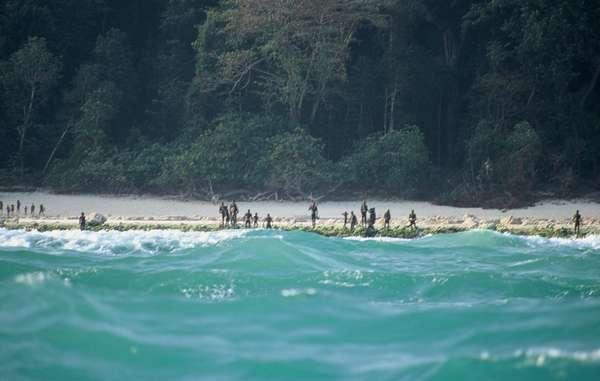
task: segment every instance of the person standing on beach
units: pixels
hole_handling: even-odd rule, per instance
[[[315,228],[316,220],[318,217],[318,208],[316,202],[313,201],[312,205],[309,206],[308,210],[312,211],[311,212],[311,216],[312,226],[313,230]]]
[[[384,228],[389,229],[390,227],[391,214],[389,209],[388,208],[384,214]]]
[[[16,202],[17,208],[17,213],[20,214],[21,203],[20,200],[17,200],[17,204]]]
[[[237,215],[239,211],[239,210],[234,200],[230,206],[230,216],[231,224],[233,227],[237,227]]]
[[[376,221],[376,217],[375,208],[371,208],[369,211],[369,215],[368,228],[374,228],[375,223]]]
[[[271,222],[272,224],[272,218],[269,213],[268,213],[266,217],[265,216],[266,227],[267,229],[271,229],[272,227]]]
[[[409,226],[407,227],[417,228],[416,224],[416,220],[417,218],[415,213],[414,210],[411,210],[411,212],[409,215]]]
[[[85,230],[86,226],[86,218],[84,213],[82,212],[79,218],[79,223],[80,229],[81,231]]]
[[[15,205],[13,204],[11,204],[11,208],[10,206],[11,212],[13,215],[14,217],[15,209]]]
[[[43,204],[40,204],[39,207],[39,211],[38,215],[40,216],[44,215],[45,217],[45,208]]]
[[[35,206],[32,202],[30,210],[31,216],[33,216],[35,211]]]
[[[360,208],[361,214],[361,224],[364,226],[362,227],[366,227],[367,223],[367,216],[368,208],[366,200],[367,199],[363,200],[363,204],[361,206],[361,210]]]
[[[353,231],[358,222],[357,219],[356,215],[351,210],[350,217],[350,229]]]
[[[3,213],[3,203],[4,202],[0,201],[0,213]]]
[[[245,218],[245,226],[246,228],[250,228],[251,226],[252,214],[249,208],[247,212],[244,216]]]
[[[255,213],[253,219],[253,227],[256,228],[258,227],[258,223],[259,219],[258,213]]]
[[[348,219],[348,212],[346,211],[345,210],[342,214],[342,215],[344,218],[344,223],[343,227],[345,230],[347,225]]]
[[[24,208],[24,213],[26,217],[28,213],[28,208],[26,205]]]
[[[580,234],[581,216],[578,209],[576,212],[574,216],[573,215],[574,228],[574,232],[576,235],[576,237],[579,237]]]
[[[225,225],[225,220],[228,214],[228,209],[225,205],[223,201],[219,207],[219,211],[221,215],[222,219],[221,226],[224,227]],[[228,218],[227,219],[228,221]]]

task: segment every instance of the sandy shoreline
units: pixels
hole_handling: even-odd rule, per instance
[[[134,196],[63,195],[40,192],[0,192],[0,201],[14,204],[19,199],[23,206],[30,206],[33,202],[38,209],[40,203],[45,205],[47,216],[61,218],[77,217],[81,212],[89,213],[98,212],[109,217],[135,218],[144,219],[151,217],[156,219],[187,218],[200,219],[209,217],[218,218],[218,205],[205,201],[184,201],[165,198]],[[600,203],[583,200],[551,200],[539,203],[532,207],[506,210],[475,208],[465,208],[437,205],[428,202],[416,201],[396,201],[368,200],[369,207],[375,207],[378,215],[383,215],[384,211],[389,208],[393,218],[404,220],[412,208],[420,219],[437,217],[462,218],[466,215],[473,215],[480,219],[499,219],[511,216],[522,218],[547,219],[569,219],[578,208],[584,218],[600,218]],[[268,213],[277,218],[291,218],[300,219],[309,217],[308,202],[237,202],[242,215],[248,208],[262,216]],[[323,202],[319,204],[319,214],[322,219],[338,219],[344,211],[359,213],[361,200]]]
[[[0,193],[0,201],[13,203],[21,199],[22,206],[43,203],[47,210],[46,217],[18,216],[6,219],[4,214],[0,215],[0,227],[47,230],[58,229],[78,229],[77,217],[82,210],[87,214],[98,212],[108,217],[102,228],[122,230],[143,229],[215,230],[219,228],[218,205],[201,201],[181,201],[161,198],[139,197],[115,197],[88,195],[59,195],[37,192],[27,193]],[[543,202],[532,207],[502,211],[497,209],[463,208],[435,205],[426,202],[369,200],[369,206],[377,208],[378,217],[389,207],[393,217],[391,223],[393,230],[390,235],[402,236],[413,234],[405,229],[408,211],[415,208],[418,218],[418,225],[422,232],[447,232],[474,229],[488,229],[519,234],[538,234],[552,236],[564,236],[571,234],[573,226],[571,216],[577,208],[583,215],[582,233],[587,234],[600,234],[600,204],[583,200],[568,201],[556,200]],[[308,202],[238,202],[242,215],[248,208],[264,217],[268,211],[273,217],[275,226],[280,228],[305,230],[310,228]],[[316,232],[333,235],[338,234],[354,234],[342,229],[343,223],[341,213],[345,210],[358,212],[361,200],[341,202],[324,202],[319,205],[320,217]],[[381,230],[383,223],[380,217],[375,227]]]

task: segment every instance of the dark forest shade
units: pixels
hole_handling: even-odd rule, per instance
[[[279,191],[283,197],[367,192],[387,196],[435,198],[453,202],[508,204],[526,200],[543,190],[564,197],[600,186],[600,26],[600,3],[589,0],[420,1],[262,0],[229,1],[175,0],[88,0],[32,1],[5,0],[0,6],[0,175],[1,185],[41,185],[60,191],[183,193],[201,198],[244,188],[250,192]]]

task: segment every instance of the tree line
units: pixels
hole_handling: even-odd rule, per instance
[[[0,7],[0,176],[1,184],[43,186],[60,192],[82,192],[183,194],[196,197],[233,196],[252,198],[299,198],[363,194],[397,197],[415,197],[467,204],[512,205],[547,195],[569,197],[599,186],[600,134],[600,26],[600,2],[588,0],[260,0],[5,0]]]

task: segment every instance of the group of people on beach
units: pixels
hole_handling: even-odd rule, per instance
[[[369,208],[365,199],[360,207],[361,219],[361,223],[362,227],[367,229],[367,231],[374,230],[376,221],[377,219],[375,207]],[[358,222],[353,210],[349,213],[345,211],[341,214],[344,218],[344,229],[346,228],[348,223],[350,223],[350,230],[354,230]],[[408,217],[408,228],[412,228],[417,229],[416,223],[417,217],[413,208]],[[383,216],[383,225],[384,229],[390,229],[391,213],[388,208]],[[316,222],[313,219],[313,228]],[[317,206],[313,203],[314,207]]]
[[[361,226],[367,229],[367,231],[375,229],[375,225],[377,218],[375,208],[369,208],[365,199],[360,207],[361,219]],[[347,211],[343,211],[342,215],[344,219],[343,227],[346,229],[349,223],[350,229],[352,232],[358,224],[358,220],[353,210],[349,215]],[[311,213],[311,220],[313,229],[316,225],[316,221],[318,218],[318,207],[315,201],[308,208]],[[413,209],[408,217],[409,223],[407,227],[417,229],[416,222],[417,217]],[[387,209],[383,217],[384,229],[390,229],[391,214],[390,210]]]
[[[46,210],[44,204],[39,204],[37,208],[34,202],[30,206],[22,204],[20,200],[10,204],[0,200],[0,215],[5,215],[6,218],[21,216],[21,210],[23,206],[23,216],[37,216],[45,216]],[[221,227],[238,227],[238,220],[239,208],[234,200],[228,207],[223,201],[218,209],[221,216]],[[361,225],[368,232],[375,232],[375,226],[377,218],[375,208],[373,207],[369,208],[366,200],[364,200],[360,207]],[[260,219],[258,213],[252,213],[249,208],[243,216],[244,227],[249,228],[258,228]],[[358,224],[358,219],[353,210],[349,212],[345,211],[342,213],[343,219],[343,226],[345,230],[348,226],[352,232]],[[314,229],[319,218],[317,201],[313,201],[309,206],[310,216],[313,229]],[[582,217],[578,209],[572,219],[574,226],[574,232],[578,238],[581,234]],[[413,209],[408,216],[408,228],[417,229],[416,221],[417,217]],[[388,208],[383,216],[383,229],[390,229],[391,213]],[[273,219],[269,213],[262,220],[262,226],[268,229],[272,228]],[[80,229],[84,230],[86,225],[86,219],[84,213],[81,213],[79,220]]]
[[[233,201],[228,207],[223,201],[219,208],[219,212],[221,216],[221,226],[223,227],[228,226],[233,227],[237,227],[237,217],[239,213],[239,210],[235,201]],[[259,226],[259,218],[258,213],[254,213],[254,216],[251,212],[249,208],[244,216],[244,227],[249,228],[253,227],[256,228]],[[272,222],[273,220],[269,213],[263,220],[264,227],[268,229],[272,229]]]
[[[23,206],[23,216],[32,216],[32,217],[36,215],[36,205],[32,202],[30,206],[22,204],[20,200],[16,200],[16,203],[9,204],[8,201],[5,205],[4,201],[0,200],[0,215],[4,215],[8,218],[12,216],[12,217],[21,216],[21,207]],[[37,211],[37,216],[45,216],[45,208],[43,204],[39,204]]]
[[[223,201],[218,209],[221,216],[221,226],[237,227],[237,218],[239,210],[234,200],[228,207]],[[365,199],[360,208],[361,219],[360,223],[362,227],[366,229],[367,234],[375,232],[375,226],[377,218],[375,208],[373,207],[369,208]],[[345,211],[342,213],[343,219],[343,227],[345,230],[349,226],[352,232],[358,224],[358,219],[353,210],[349,212]],[[259,225],[259,217],[257,213],[252,214],[249,208],[247,212],[244,216],[244,227],[249,228],[257,228]],[[310,215],[312,227],[314,229],[319,218],[317,201],[313,201],[308,208]],[[572,219],[576,236],[580,236],[582,218],[578,209]],[[414,209],[408,214],[408,223],[407,228],[418,229],[416,224],[417,218]],[[383,216],[383,229],[390,229],[391,213],[388,208]],[[273,219],[269,213],[263,220],[263,227],[271,230]]]
[[[239,208],[234,200],[228,207],[223,201],[218,209],[221,216],[221,227],[238,227],[237,222],[237,217],[239,213]],[[369,231],[374,230],[377,218],[375,208],[369,208],[365,199],[360,207],[361,215],[361,226]],[[352,232],[358,224],[358,220],[353,210],[349,213],[345,211],[341,214],[344,218],[343,226],[345,230],[349,225]],[[259,217],[256,211],[253,215],[249,208],[247,212],[244,216],[244,227],[249,228],[257,228],[259,225]],[[313,201],[309,206],[312,226],[314,229],[319,218],[317,201]],[[416,222],[417,218],[413,209],[409,215],[408,219],[409,223],[407,227],[417,229]],[[391,213],[388,208],[383,217],[384,229],[390,229]],[[273,219],[268,212],[263,221],[264,227],[268,229],[272,228]]]

